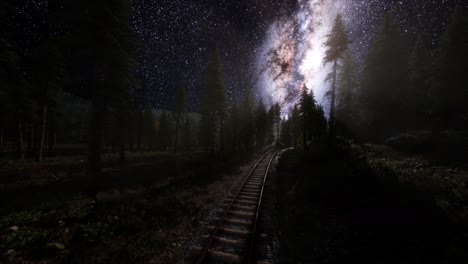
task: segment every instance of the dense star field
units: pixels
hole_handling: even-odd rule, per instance
[[[138,75],[141,87],[135,92],[141,103],[149,103],[158,108],[169,107],[176,86],[182,81],[187,86],[190,110],[194,111],[198,109],[200,95],[202,91],[204,73],[215,49],[219,49],[222,59],[228,98],[231,102],[246,86],[254,90],[257,98],[261,96],[268,102],[278,101],[289,108],[297,99],[299,90],[305,84],[316,93],[316,97],[319,102],[323,101],[326,88],[324,80],[327,71],[322,62],[324,37],[331,27],[330,23],[337,13],[341,13],[344,17],[350,36],[352,54],[356,62],[361,62],[384,13],[389,12],[393,14],[409,41],[413,41],[421,36],[429,46],[436,46],[448,17],[457,3],[467,8],[466,2],[459,0],[426,1],[408,0],[370,0],[366,1],[348,0],[264,0],[260,1],[196,0],[134,0],[133,5],[133,26],[139,40],[138,65]],[[17,28],[11,34],[22,36],[25,40],[22,45],[28,45],[40,36],[40,32],[49,28],[45,23],[49,6],[56,2],[42,1],[24,1],[16,7],[17,13],[15,17]]]
[[[151,1],[139,0],[134,2],[134,25],[142,44],[139,56],[142,87],[138,94],[143,100],[147,100],[156,105],[167,106],[166,95],[171,95],[178,81],[183,80],[189,88],[192,108],[197,106],[204,71],[215,47],[219,48],[222,55],[227,92],[230,100],[234,100],[239,91],[250,84],[256,92],[257,96],[263,96],[266,101],[278,101],[289,106],[297,100],[298,92],[304,83],[315,90],[318,102],[322,102],[325,91],[324,77],[325,73],[322,63],[324,36],[330,28],[330,23],[338,12],[343,14],[349,30],[353,55],[357,61],[361,61],[384,13],[389,11],[396,16],[401,28],[411,42],[420,36],[430,45],[436,45],[441,32],[457,1],[372,0],[368,1],[342,0],[281,1],[277,0],[251,1],[168,1]]]

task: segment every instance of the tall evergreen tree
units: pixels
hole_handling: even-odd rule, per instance
[[[31,119],[33,109],[33,102],[31,98],[30,88],[28,85],[27,79],[24,73],[25,69],[21,54],[25,53],[18,47],[20,43],[16,43],[11,33],[18,29],[13,19],[15,11],[15,1],[8,0],[0,2],[0,22],[2,26],[0,33],[0,126],[0,139],[2,142],[0,148],[3,148],[3,139],[7,121],[14,121],[15,133],[17,136],[18,156],[20,160],[24,160],[25,156],[25,142],[24,138],[25,124],[26,120]]]
[[[256,145],[261,146],[265,145],[266,133],[267,135],[268,116],[266,108],[264,103],[262,99],[261,98],[257,106],[257,108],[255,114],[256,135]]]
[[[62,87],[64,82],[65,76],[63,60],[59,50],[57,38],[50,38],[42,42],[34,51],[31,60],[31,68],[32,83],[36,88],[34,94],[40,109],[41,123],[38,151],[36,157],[37,162],[42,160],[45,138],[46,134],[47,116],[50,116],[51,105],[56,105],[58,99],[59,91]]]
[[[186,99],[185,90],[183,84],[181,83],[177,89],[176,92],[175,97],[175,101],[173,113],[175,120],[175,124],[174,145],[174,151],[177,152],[178,143],[180,130],[180,126],[185,116],[186,110]]]
[[[291,120],[291,127],[293,138],[293,144],[294,148],[297,148],[297,144],[301,129],[301,123],[300,116],[300,112],[297,104],[295,104],[292,111]]]
[[[281,107],[279,103],[275,103],[272,107],[272,114],[273,120],[275,127],[276,139],[276,143],[279,143],[280,139],[280,134],[281,120]]]
[[[152,107],[148,103],[143,110],[142,117],[143,121],[142,130],[143,128],[142,135],[142,140],[147,150],[152,150],[155,142],[155,137],[156,133],[155,128],[155,121]],[[166,125],[169,121],[165,110],[163,110],[160,120],[159,121],[160,125],[159,130],[167,129]],[[165,151],[169,145],[170,147],[171,143],[166,137],[163,145],[164,149]],[[161,143],[161,136],[160,141]]]
[[[192,138],[192,131],[193,127],[189,117],[186,117],[183,125],[182,136],[182,142],[183,146],[186,151],[192,150],[193,141]]]
[[[286,118],[281,121],[281,133],[280,140],[282,144],[289,147],[291,144],[293,140],[292,124],[292,120],[289,116],[289,118],[286,119]]]
[[[428,128],[427,125],[429,121],[430,110],[429,97],[430,90],[427,84],[427,80],[429,79],[430,75],[431,55],[429,51],[425,46],[421,36],[414,46],[409,56],[409,80],[408,103],[409,128],[416,129],[421,129]]]
[[[167,151],[168,149],[172,144],[172,133],[171,124],[168,116],[166,110],[163,110],[159,119],[159,126],[158,137],[160,146],[162,150]]]
[[[121,92],[131,88],[134,81],[135,53],[135,37],[130,23],[131,13],[131,0],[105,0],[101,1],[83,0],[73,0],[64,4],[64,9],[69,9],[68,25],[64,25],[69,28],[70,36],[67,45],[70,63],[69,67],[72,72],[79,87],[83,87],[79,93],[91,98],[91,113],[88,166],[90,179],[96,181],[96,176],[100,173],[101,163],[102,136],[104,114],[109,104],[120,94],[125,95],[129,93]]]
[[[340,70],[338,81],[338,87],[336,117],[337,127],[338,133],[344,136],[350,136],[355,127],[356,127],[355,122],[357,122],[356,105],[356,93],[357,83],[352,60],[351,55],[347,50],[343,57],[342,64]]]
[[[229,140],[226,140],[230,142],[232,151],[236,151],[239,149],[240,145],[240,141],[241,119],[239,107],[237,102],[233,102],[230,109],[229,122]]]
[[[345,51],[347,50],[349,41],[343,21],[341,14],[338,14],[335,19],[333,27],[331,31],[327,36],[327,40],[324,44],[327,49],[326,50],[324,59],[324,63],[332,63],[332,85],[330,90],[331,94],[330,109],[330,131],[329,131],[331,140],[335,136],[335,132],[336,110],[335,106],[336,102],[336,91],[338,72],[338,61],[342,58]]]
[[[241,125],[240,134],[242,142],[246,150],[252,149],[254,141],[255,135],[255,125],[254,106],[252,97],[250,89],[246,89],[243,100],[241,104],[240,115],[240,119]]]
[[[466,51],[468,40],[468,20],[461,7],[457,6],[454,12],[451,16],[445,32],[442,37],[440,45],[436,53],[434,66],[431,72],[432,77],[430,81],[432,97],[434,101],[434,112],[438,122],[437,129],[453,129],[468,128],[468,107],[466,101],[468,97],[468,89],[466,83],[466,70],[468,67],[468,54]]]
[[[318,106],[317,107],[315,113],[315,119],[316,133],[315,131],[316,138],[317,140],[321,139],[325,134],[326,136],[327,126],[327,120],[325,116],[325,113],[322,106],[320,105]]]
[[[224,83],[222,79],[222,67],[220,59],[219,52],[216,52],[213,60],[209,66],[206,78],[206,90],[202,99],[201,112],[201,125],[200,136],[201,142],[205,145],[205,149],[210,151],[213,154],[218,143],[220,147],[220,151],[224,149],[224,130],[226,111],[226,104]]]
[[[307,142],[311,137],[313,133],[314,125],[314,113],[316,106],[315,98],[314,97],[313,91],[312,89],[309,95],[308,90],[305,84],[302,89],[299,104],[299,114],[301,122],[302,134],[302,141],[304,150],[307,146]]]
[[[382,141],[395,134],[403,131],[408,122],[406,112],[407,112],[408,70],[408,50],[406,42],[403,38],[395,22],[390,14],[386,14],[381,25],[380,29],[376,35],[365,60],[360,95],[360,103],[363,108],[364,118],[364,122],[362,128],[362,132],[367,135],[367,139],[374,141]],[[371,130],[367,129],[372,126]]]

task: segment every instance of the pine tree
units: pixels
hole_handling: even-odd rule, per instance
[[[337,126],[338,133],[344,136],[351,136],[352,132],[356,126],[355,123],[357,119],[356,108],[356,78],[354,70],[354,66],[352,60],[351,55],[348,51],[343,55],[342,65],[340,68],[338,87],[337,102],[336,118]]]
[[[59,91],[62,87],[64,82],[65,76],[63,60],[58,49],[58,38],[49,38],[39,45],[34,51],[31,60],[31,68],[32,82],[36,88],[34,94],[40,109],[41,123],[39,143],[38,151],[36,157],[37,162],[42,160],[46,132],[47,118],[48,117],[51,105],[56,104],[58,97]]]
[[[159,119],[159,131],[158,135],[160,146],[162,150],[167,151],[172,142],[172,138],[171,125],[170,121],[166,112],[166,110],[163,110]]]
[[[316,136],[317,140],[321,139],[325,134],[326,136],[327,128],[327,120],[325,116],[325,113],[322,106],[320,105],[318,106],[317,107],[315,113],[315,120],[316,132]]]
[[[430,89],[428,88],[427,81],[429,79],[430,75],[431,55],[429,51],[425,46],[421,36],[417,41],[409,57],[409,81],[408,104],[408,115],[410,115],[409,125],[414,129],[421,129],[428,128],[427,124],[429,121],[430,110],[429,97]]]
[[[279,103],[275,103],[272,107],[273,121],[276,127],[276,143],[278,144],[280,140],[280,136],[281,118],[281,105],[280,107]]]
[[[360,103],[363,108],[364,117],[364,121],[362,129],[363,133],[367,133],[367,139],[374,141],[382,141],[404,130],[408,123],[407,116],[407,107],[408,103],[406,102],[408,89],[408,50],[407,45],[392,17],[386,13],[379,31],[376,35],[365,60],[360,95]]]
[[[0,33],[0,123],[0,153],[3,148],[3,136],[7,120],[17,122],[14,126],[16,131],[18,147],[18,156],[20,160],[24,160],[25,156],[25,142],[24,138],[25,124],[26,120],[31,119],[33,112],[33,104],[31,90],[25,74],[25,68],[22,59],[22,55],[24,51],[17,47],[19,43],[16,44],[10,33],[18,30],[12,18],[14,17],[16,1],[9,0],[0,2],[0,23],[2,26]]]
[[[205,149],[210,151],[213,155],[217,142],[220,146],[220,150],[224,150],[224,129],[226,113],[226,104],[224,83],[222,79],[222,66],[220,60],[219,52],[216,52],[212,62],[208,68],[208,72],[206,78],[206,90],[202,100],[201,111],[201,125],[200,136],[201,142],[205,145]]]
[[[234,151],[234,152],[238,150],[240,146],[240,133],[241,127],[240,112],[239,107],[237,102],[233,102],[233,103],[230,110],[229,121],[229,140],[228,140],[231,144],[232,151]]]
[[[267,125],[267,130],[266,137],[267,143],[273,143],[275,140],[275,132],[276,130],[274,125],[275,123],[275,116],[274,118],[275,112],[274,114],[275,109],[274,105],[271,105],[267,113],[268,118],[266,119],[268,120]]]
[[[252,149],[255,136],[255,123],[254,108],[253,101],[250,89],[246,89],[243,100],[241,104],[240,115],[240,120],[241,124],[240,135],[243,143],[246,150],[250,150]]]
[[[68,24],[64,25],[70,32],[66,45],[70,70],[74,78],[73,82],[82,87],[78,93],[91,99],[91,112],[88,165],[90,180],[95,181],[100,172],[101,164],[102,135],[104,114],[110,104],[129,94],[128,91],[134,82],[135,52],[135,37],[130,23],[131,15],[131,0],[105,0],[101,1],[83,0],[73,0],[63,4],[64,10],[70,11],[67,20]]]
[[[145,145],[147,150],[152,150],[154,144],[156,132],[155,133],[154,122],[154,117],[153,110],[149,104],[147,104],[144,109],[143,114],[142,112],[143,123],[142,130],[143,128],[142,136],[144,144]],[[160,121],[160,128],[161,130],[163,126],[162,122],[169,122],[168,119],[165,109],[163,112],[162,116],[159,121]],[[165,150],[170,144],[170,142],[166,141],[164,142]],[[163,124],[166,125],[166,123]]]
[[[265,143],[266,136],[267,132],[268,118],[267,111],[262,99],[261,98],[257,106],[257,108],[255,114],[256,135],[256,145],[259,146],[263,146]]]
[[[183,120],[185,116],[186,110],[186,99],[185,90],[183,84],[181,83],[176,91],[174,108],[173,113],[175,120],[175,124],[174,145],[174,152],[178,152],[177,151],[180,129],[180,124]]]
[[[293,144],[294,148],[297,148],[297,144],[301,129],[301,123],[300,116],[300,112],[297,104],[295,104],[293,110],[292,109],[291,122],[291,127],[293,138]]]
[[[286,119],[283,119],[281,122],[281,134],[280,138],[281,143],[285,146],[291,146],[291,143],[293,139],[292,123],[292,119],[290,117]]]
[[[315,98],[314,97],[313,91],[312,89],[309,95],[308,90],[305,84],[302,89],[299,104],[299,114],[302,131],[302,137],[303,149],[307,148],[307,141],[311,138],[314,133],[314,113],[316,106]]]
[[[324,44],[327,48],[324,59],[324,63],[333,63],[332,70],[332,79],[330,108],[330,131],[329,131],[331,141],[335,136],[335,132],[336,110],[335,106],[336,102],[336,92],[338,68],[338,61],[342,58],[344,53],[347,49],[349,41],[347,35],[345,27],[343,21],[342,17],[339,13],[335,19],[333,27],[331,31],[327,36],[327,40]]]
[[[182,136],[182,142],[184,149],[188,151],[192,150],[192,144],[193,146],[192,139],[192,127],[191,122],[189,117],[185,118],[185,121],[183,125]]]
[[[431,92],[434,103],[434,112],[438,122],[437,129],[453,129],[468,128],[468,107],[466,101],[468,97],[468,89],[466,83],[466,70],[468,66],[468,54],[466,51],[468,40],[468,20],[461,7],[457,6],[450,18],[445,32],[442,37],[440,45],[436,53],[434,66],[431,72],[432,77],[430,80]]]

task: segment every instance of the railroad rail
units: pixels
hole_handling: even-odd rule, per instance
[[[215,224],[208,227],[209,234],[204,236],[204,242],[203,246],[196,246],[192,248],[192,263],[231,263],[253,263],[257,262],[255,254],[255,250],[257,237],[257,224],[265,185],[272,161],[278,152],[276,149],[271,149],[264,153],[259,159],[251,168],[247,174],[234,185],[231,192],[224,200],[221,208],[218,208],[218,215],[215,220]]]

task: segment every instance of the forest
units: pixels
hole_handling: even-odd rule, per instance
[[[430,46],[422,35],[410,39],[399,25],[397,16],[390,12],[383,14],[361,61],[353,52],[348,20],[337,13],[322,42],[325,49],[322,64],[330,69],[324,82],[327,88],[324,99],[315,97],[314,88],[302,83],[296,100],[290,109],[280,102],[259,96],[255,85],[238,88],[233,100],[225,77],[230,74],[225,51],[215,44],[208,48],[206,68],[196,77],[202,80],[194,89],[189,79],[173,78],[168,86],[164,104],[153,104],[141,96],[146,82],[141,73],[141,50],[144,46],[134,27],[132,1],[124,0],[91,1],[87,0],[47,1],[41,23],[33,24],[19,14],[18,1],[8,0],[0,2],[0,181],[0,263],[182,263],[192,263],[189,259],[198,228],[208,221],[211,211],[236,181],[268,149],[279,149],[266,190],[265,212],[261,211],[263,233],[275,234],[273,252],[266,263],[346,263],[350,260],[365,263],[464,263],[468,241],[468,88],[465,77],[468,67],[468,18],[465,6],[458,5],[446,20],[439,41]]]

